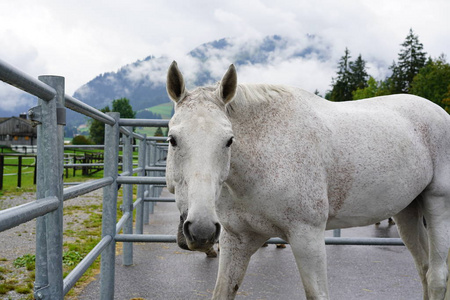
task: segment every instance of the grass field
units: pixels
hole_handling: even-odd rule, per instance
[[[146,137],[154,136],[157,129],[158,128],[152,127],[139,127],[141,128],[136,128],[136,132],[140,134],[145,134],[148,136]],[[167,128],[162,128],[163,134],[166,135]]]
[[[161,115],[162,119],[170,119],[171,117],[172,112],[173,108],[173,104],[170,102],[171,103],[166,103],[151,107],[146,109],[147,110],[157,114]],[[150,127],[139,127],[141,128],[136,128],[136,132],[140,134],[145,134],[148,136],[154,136],[157,129],[158,128]],[[165,134],[167,129],[165,128],[161,128],[163,129],[163,133]]]
[[[31,192],[35,191],[36,187],[34,184],[34,175],[36,159],[35,157],[22,157],[21,187],[18,187],[18,157],[10,156],[5,156],[4,161],[5,165],[3,170],[4,174],[3,179],[3,188],[0,192],[0,196],[16,195],[25,192]],[[82,171],[77,169],[75,178],[73,175],[73,169],[69,169],[68,174],[68,178],[66,178],[66,169],[64,172],[64,181],[67,182],[82,181],[90,179],[97,179],[103,177],[103,170],[97,173],[89,176],[85,176],[81,175]],[[81,155],[85,152],[90,152],[88,151],[83,151],[65,150],[66,153]],[[3,149],[4,153],[16,153],[9,150]],[[102,150],[96,150],[93,152],[102,152]]]
[[[173,103],[171,102],[167,102],[169,103],[165,103],[145,109],[154,113],[159,114],[161,115],[163,119],[170,119],[173,108]]]
[[[15,194],[28,191],[34,191],[35,187],[33,183],[34,179],[34,172],[36,160],[35,157],[22,157],[21,184],[21,188],[18,188],[18,164],[19,158],[12,156],[4,156],[4,162],[5,166],[3,168],[3,188],[0,192],[0,196],[11,194]],[[17,154],[9,148],[2,148],[2,153],[7,154],[9,153],[13,154]]]

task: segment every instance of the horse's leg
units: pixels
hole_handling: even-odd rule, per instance
[[[450,245],[450,189],[447,190],[444,185],[440,185],[435,183],[430,186],[423,194],[423,210],[425,218],[429,240],[429,268],[427,273],[428,293],[430,299],[444,299],[446,291],[447,279],[448,275],[447,258]],[[450,177],[446,177],[446,181]]]
[[[426,276],[428,269],[428,239],[426,230],[423,223],[423,215],[419,206],[420,197],[416,198],[409,206],[396,215],[394,217],[400,235],[406,246],[413,256],[417,270],[421,279],[423,287],[423,299],[428,300],[428,288]]]
[[[267,236],[263,237],[255,234],[241,234],[238,236],[223,230],[220,237],[220,242],[219,267],[216,284],[213,294],[213,299],[227,300],[234,299],[243,279],[249,262],[251,257],[264,243],[267,239]]]
[[[296,261],[301,277],[307,299],[328,299],[327,270],[326,252],[324,238],[324,228],[314,227],[306,225],[301,225],[296,231],[289,235],[288,239],[295,257]]]

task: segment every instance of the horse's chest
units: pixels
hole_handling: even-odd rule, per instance
[[[325,222],[328,214],[328,203],[325,196],[319,197],[313,201],[302,199],[301,195],[294,189],[280,186],[277,188],[252,190],[248,189],[246,193],[236,195],[233,190],[227,188],[223,191],[222,196],[217,207],[218,216],[225,227],[230,227],[234,231],[251,231],[270,236],[278,236],[282,237],[298,223],[307,223],[318,225]]]

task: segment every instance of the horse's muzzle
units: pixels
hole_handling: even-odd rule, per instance
[[[186,214],[180,215],[180,222],[178,227],[178,231],[177,240],[178,244],[182,249],[205,252],[209,251],[213,245],[217,242],[220,234],[221,228],[220,224],[211,222],[212,223],[198,222],[186,221]]]

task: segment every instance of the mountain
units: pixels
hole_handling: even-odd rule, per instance
[[[277,35],[251,40],[250,39],[226,38],[203,44],[189,52],[185,57],[176,58],[185,77],[187,88],[213,83],[219,80],[230,64],[234,63],[238,70],[256,66],[265,66],[301,58],[305,60],[312,59],[323,61],[328,60],[329,46],[314,35],[310,35],[297,39],[288,38]],[[74,92],[74,97],[90,105],[99,109],[111,104],[112,100],[124,97],[128,98],[134,110],[138,112],[147,108],[170,101],[165,91],[165,80],[167,69],[173,59],[166,57],[158,57],[148,56],[148,57],[122,67],[118,71],[101,74],[78,89]],[[74,120],[67,120],[72,124],[80,122],[79,117]],[[182,68],[190,65],[191,69]]]
[[[315,35],[307,35],[297,38],[290,38],[277,35],[260,38],[251,39],[245,38],[225,38],[200,45],[182,57],[158,57],[150,56],[124,66],[115,72],[108,72],[99,75],[76,90],[73,96],[91,106],[100,109],[108,105],[111,107],[112,100],[125,97],[129,99],[134,110],[138,112],[137,117],[145,117],[145,109],[164,103],[170,102],[165,89],[166,72],[173,59],[177,60],[185,78],[187,88],[192,88],[200,85],[211,84],[220,80],[230,64],[234,63],[237,68],[240,82],[264,79],[259,77],[265,74],[270,81],[289,76],[289,72],[300,74],[299,68],[296,62],[312,62],[334,66],[336,62],[331,62],[329,55],[331,46]],[[36,103],[35,96],[21,95],[24,105],[17,107],[14,112],[0,112],[1,116],[17,115],[28,110],[32,106],[28,97],[32,97],[31,103]],[[75,112],[67,110],[67,127],[77,126],[86,122],[87,117]],[[312,77],[307,72],[302,76]],[[299,84],[304,80],[298,78]],[[278,71],[272,76],[274,70]],[[327,76],[327,81],[332,78]]]

